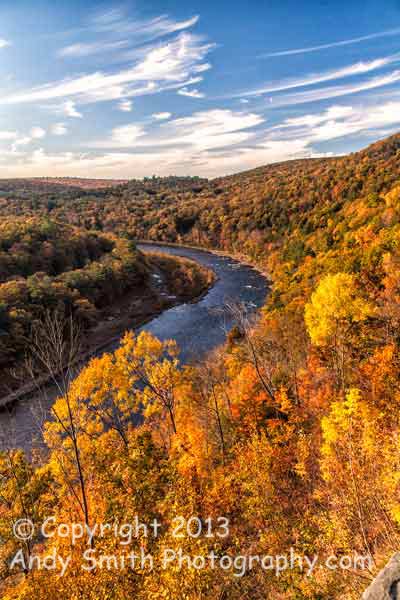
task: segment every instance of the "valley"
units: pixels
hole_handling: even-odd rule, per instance
[[[81,331],[82,343],[75,361],[79,362],[124,333],[128,329],[136,327],[172,305],[197,298],[213,284],[214,273],[189,260],[157,253],[143,255],[133,243],[111,235],[85,231],[47,219],[32,218],[3,221],[0,226],[0,299],[1,321],[0,360],[1,377],[0,392],[3,406],[34,389],[36,384],[29,380],[26,362],[32,340],[47,315],[56,315],[61,319],[73,319]],[[39,382],[43,379],[38,366],[32,374]]]
[[[110,307],[110,314],[114,314],[112,321],[102,320],[85,338],[86,351],[80,356],[79,361],[83,367],[93,356],[100,356],[105,352],[112,352],[119,347],[123,335],[127,330],[146,331],[162,340],[175,339],[179,346],[179,358],[182,364],[198,363],[224,343],[229,332],[235,322],[235,317],[229,307],[244,306],[249,316],[264,304],[268,289],[266,278],[249,266],[241,264],[234,259],[184,247],[176,248],[154,244],[139,245],[138,248],[149,258],[161,256],[196,263],[207,273],[215,274],[212,283],[204,289],[195,288],[197,295],[176,296],[172,299],[158,296],[158,303],[155,307],[155,298],[136,296],[133,309],[123,305],[132,303],[132,296],[128,295],[118,306]],[[57,390],[50,382],[38,392],[38,386],[29,382],[27,386],[3,399],[0,414],[0,448],[23,448],[28,454],[42,446],[42,431],[44,422],[49,418],[51,406],[57,396]],[[166,294],[165,288],[162,284],[159,292]]]
[[[127,510],[169,523],[178,515],[223,516],[230,524],[230,536],[220,544],[224,554],[245,553],[279,554],[292,547],[298,555],[372,556],[375,562],[367,573],[317,570],[309,579],[300,572],[282,572],[279,577],[255,571],[236,581],[228,572],[215,576],[210,570],[194,581],[185,572],[173,574],[157,569],[145,579],[109,573],[112,588],[151,600],[154,586],[170,591],[170,597],[206,598],[225,597],[231,599],[287,597],[356,599],[396,548],[398,531],[398,451],[400,380],[399,295],[400,235],[400,135],[394,135],[349,156],[288,161],[214,180],[174,177],[134,180],[110,189],[64,189],[24,193],[19,182],[0,203],[3,249],[0,258],[4,332],[22,341],[23,310],[32,312],[25,325],[41,319],[39,307],[57,298],[93,324],[87,328],[87,344],[98,348],[58,390],[45,385],[45,394],[30,393],[0,413],[4,469],[10,456],[22,474],[16,481],[36,497],[29,513],[39,520],[41,511],[65,515],[73,504],[76,515],[94,520]],[[60,579],[40,572],[14,588],[27,590],[24,600],[45,585],[55,594],[60,588]],[[21,510],[11,472],[5,490],[11,501],[3,513],[20,515]],[[185,552],[215,551],[220,542],[187,539]],[[175,544],[168,529],[161,540],[154,540],[151,552],[160,557],[164,546]],[[70,571],[64,580],[90,594],[87,580]],[[58,356],[57,344],[45,336],[41,341],[47,356]],[[2,334],[3,356],[16,344]],[[90,499],[86,514],[79,502],[84,490]],[[253,269],[229,256],[241,256],[260,270]],[[102,578],[95,578],[95,590],[104,590]],[[3,530],[12,552],[17,543]],[[51,486],[51,508],[45,486]],[[68,251],[62,241],[68,231]],[[78,263],[86,252],[87,264]]]

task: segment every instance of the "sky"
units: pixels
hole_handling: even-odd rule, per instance
[[[152,0],[127,0],[123,2],[84,0],[16,0],[0,3],[0,177],[68,176],[98,178],[141,178],[145,176],[188,175],[216,177],[287,159],[339,155],[356,151],[381,138],[400,130],[400,0],[248,0],[244,3],[221,0]]]

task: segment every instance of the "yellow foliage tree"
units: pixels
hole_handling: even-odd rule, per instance
[[[347,273],[338,273],[334,275],[330,274],[322,279],[305,308],[305,320],[308,332],[313,343],[318,346],[324,346],[336,339],[354,323],[363,321],[372,314],[372,306],[362,298],[358,290],[354,276]]]
[[[320,465],[321,473],[325,483],[317,494],[319,501],[325,500],[327,509],[326,518],[321,519],[324,546],[348,550],[355,548],[365,554],[373,555],[378,542],[386,544],[390,548],[394,548],[397,538],[387,515],[396,510],[391,501],[396,487],[395,481],[387,482],[388,476],[395,473],[398,481],[398,451],[396,443],[382,435],[384,422],[383,415],[363,397],[359,389],[353,388],[348,391],[346,398],[332,403],[329,414],[321,420],[323,439],[321,448]],[[385,522],[386,531],[382,532],[378,526],[380,522]],[[392,487],[391,495],[386,493]]]

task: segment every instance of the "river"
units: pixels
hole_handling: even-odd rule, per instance
[[[213,287],[198,302],[181,304],[165,311],[139,329],[148,331],[163,340],[175,339],[180,349],[180,360],[185,363],[199,360],[206,354],[224,342],[227,333],[233,325],[233,317],[227,308],[229,304],[243,304],[250,313],[255,311],[264,304],[268,290],[267,279],[258,271],[229,257],[191,248],[166,246],[159,244],[138,244],[141,251],[161,251],[169,254],[186,257],[214,270],[217,279]],[[40,430],[55,393],[50,391],[48,399],[39,401],[36,397],[22,399],[0,412],[0,447],[21,447],[29,452],[36,443],[40,444]],[[115,343],[105,350],[116,349]]]

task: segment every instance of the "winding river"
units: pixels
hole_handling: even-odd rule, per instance
[[[249,312],[253,312],[263,305],[268,291],[267,280],[261,273],[249,266],[228,257],[192,248],[166,246],[159,244],[140,244],[139,248],[144,252],[157,251],[188,258],[214,270],[218,279],[213,287],[198,302],[181,304],[167,310],[140,328],[150,332],[161,339],[175,339],[180,349],[180,359],[185,363],[198,360],[206,354],[224,342],[227,333],[233,325],[233,317],[227,308],[229,304],[244,304]],[[47,402],[36,398],[24,398],[0,412],[0,447],[21,447],[29,452],[40,436],[40,426],[48,413],[48,408],[54,396],[50,390]],[[103,351],[115,349],[115,343]]]

